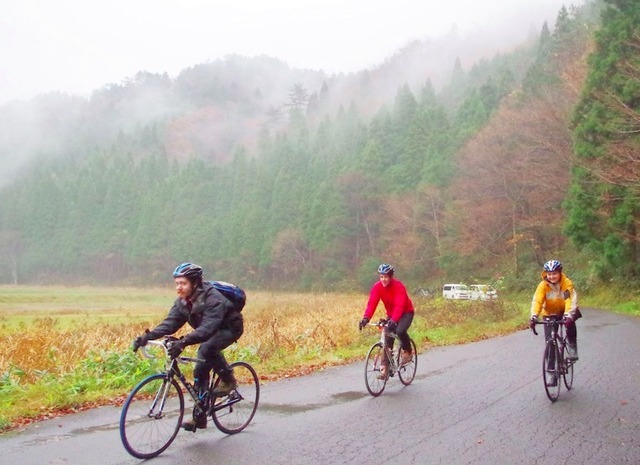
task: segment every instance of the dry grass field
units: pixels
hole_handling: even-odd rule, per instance
[[[173,288],[140,289],[120,288],[6,287],[0,287],[0,430],[10,427],[20,418],[39,418],[60,410],[77,408],[94,403],[117,402],[151,368],[130,350],[132,339],[147,328],[152,328],[163,319],[175,298]],[[366,294],[332,294],[249,291],[247,305],[244,310],[245,332],[240,341],[225,351],[230,360],[242,359],[254,364],[263,381],[306,373],[326,365],[343,363],[363,357],[366,349],[377,338],[373,332],[359,332],[357,327],[367,299]],[[469,341],[501,334],[522,326],[522,311],[515,306],[499,302],[480,303],[416,299],[416,316],[410,332],[422,351],[430,346]],[[380,305],[375,317],[383,317],[384,311]]]

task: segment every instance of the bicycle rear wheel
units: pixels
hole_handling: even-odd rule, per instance
[[[574,362],[567,359],[566,347],[563,347],[562,354],[562,358],[564,367],[563,374],[564,383],[568,391],[572,388],[574,373]]]
[[[401,364],[401,351],[398,351],[397,359],[397,363],[399,368],[398,373],[400,381],[405,385],[409,385],[413,380],[415,376],[417,369],[418,357],[417,350],[415,342],[411,338],[412,357],[411,361],[405,364]]]
[[[260,389],[258,376],[252,366],[245,362],[235,362],[230,365],[234,372],[234,375],[238,383],[238,387],[227,396],[217,397],[213,398],[212,416],[212,420],[219,430],[227,434],[234,434],[240,432],[250,423],[254,416],[258,406],[259,400]],[[214,388],[221,381],[217,378]]]
[[[560,364],[559,359],[560,355],[557,347],[552,341],[546,342],[543,360],[543,380],[546,394],[551,401],[554,402],[558,399],[561,385],[559,365]]]
[[[383,361],[388,362],[381,342],[376,342],[370,349],[367,356],[365,364],[365,381],[368,392],[375,397],[379,396],[384,391],[388,377],[388,376],[381,377],[381,368]]]
[[[165,374],[159,373],[142,380],[131,392],[125,402],[121,414],[119,427],[121,440],[128,453],[139,459],[146,459],[155,457],[167,449],[178,433],[184,413],[184,399],[182,391],[176,380],[167,378]]]

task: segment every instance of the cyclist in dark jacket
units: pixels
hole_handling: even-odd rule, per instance
[[[237,382],[230,367],[221,351],[238,340],[243,332],[243,318],[241,313],[235,309],[233,304],[210,284],[202,279],[203,270],[200,266],[190,263],[184,263],[175,268],[173,275],[178,296],[167,316],[157,327],[136,338],[133,343],[133,351],[147,344],[148,340],[154,340],[166,335],[172,335],[187,323],[195,330],[169,345],[169,355],[175,359],[187,346],[199,343],[198,356],[204,362],[197,362],[194,368],[194,386],[199,395],[204,396],[208,388],[212,368],[219,375],[221,380],[214,393],[218,395],[226,395],[237,387]],[[183,422],[182,427],[193,432],[197,428],[207,428],[207,416],[200,416]]]

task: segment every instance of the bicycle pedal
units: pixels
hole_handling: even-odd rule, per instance
[[[187,425],[183,424],[182,427],[185,431],[192,432],[196,433],[197,428],[195,424],[191,425]]]

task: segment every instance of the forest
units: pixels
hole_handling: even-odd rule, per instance
[[[560,258],[582,288],[613,280],[632,287],[640,282],[640,3],[630,0],[593,0],[580,7],[561,8],[553,26],[545,24],[532,39],[510,51],[463,66],[461,59],[454,60],[449,81],[434,84],[426,71],[415,80],[398,83],[391,96],[381,91],[381,82],[406,61],[401,56],[426,52],[414,43],[379,69],[328,77],[310,70],[292,70],[276,59],[232,57],[187,68],[176,78],[142,72],[130,81],[96,90],[89,99],[54,93],[0,106],[0,167],[0,283],[151,285],[166,283],[177,262],[195,261],[213,278],[236,282],[244,287],[339,291],[369,287],[379,261],[394,263],[402,280],[413,286],[438,286],[444,282],[488,282],[513,289],[530,288],[545,260]]]

